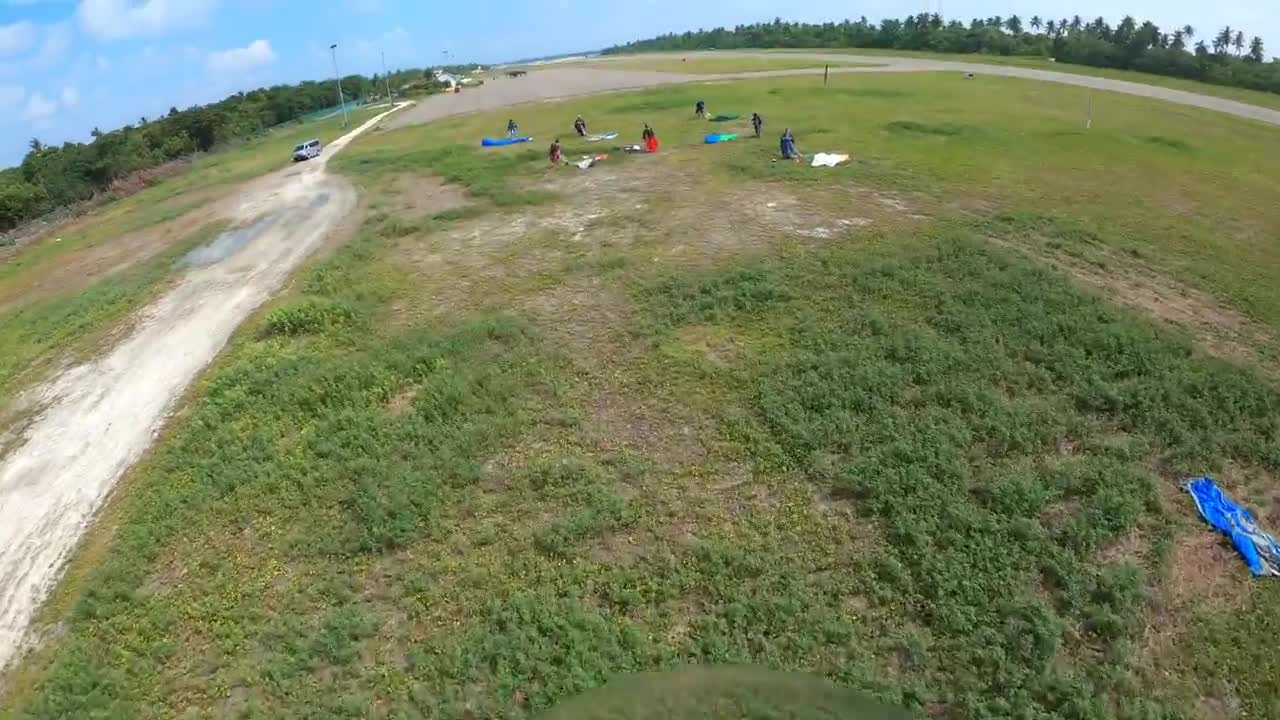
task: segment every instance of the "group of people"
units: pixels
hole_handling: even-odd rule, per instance
[[[648,153],[654,153],[658,152],[660,144],[656,133],[648,123],[644,123],[642,134],[642,142],[644,151]],[[558,136],[550,146],[548,153],[549,162],[553,165],[564,164],[562,144]],[[573,124],[574,130],[579,137],[587,137],[587,125],[583,117],[579,114]],[[508,122],[508,133],[512,133],[516,126],[513,119]]]
[[[785,128],[780,138],[780,152],[784,160],[798,161],[803,158],[796,146],[795,138],[790,128]],[[761,138],[764,121],[763,117],[757,112],[752,112],[751,123],[755,138]],[[695,105],[695,116],[704,119],[708,118],[705,101],[699,99]]]
[[[780,152],[784,160],[800,161],[802,157],[797,148],[795,138],[790,128],[784,128],[779,143]],[[645,122],[642,132],[642,140],[644,151],[648,153],[656,153],[660,146],[656,132]],[[559,165],[564,163],[560,138],[557,137],[550,146],[548,156],[552,165]],[[762,131],[765,123],[763,117],[757,112],[752,112],[751,123],[756,138],[762,137]],[[582,116],[578,115],[573,124],[574,131],[580,137],[588,137],[587,123]],[[705,101],[699,99],[695,106],[695,116],[706,119],[707,114]],[[507,127],[508,136],[515,138],[518,133],[518,127],[514,119],[509,119]]]

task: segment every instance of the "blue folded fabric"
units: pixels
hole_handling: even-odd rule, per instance
[[[1272,535],[1261,530],[1252,516],[1247,510],[1237,504],[1218,487],[1212,477],[1190,478],[1185,485],[1201,514],[1208,523],[1230,537],[1236,549],[1244,558],[1253,576],[1280,575],[1280,545]]]

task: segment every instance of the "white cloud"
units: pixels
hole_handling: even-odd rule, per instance
[[[61,100],[63,105],[68,108],[72,108],[79,104],[79,94],[78,89],[73,86],[65,86],[61,93]]]
[[[35,25],[27,21],[22,21],[0,26],[0,56],[6,56],[18,54],[33,46],[36,40],[37,30]]]
[[[112,67],[111,61],[100,55],[95,58],[95,67],[100,72],[109,72]]]
[[[198,26],[208,18],[218,4],[218,0],[144,0],[136,3],[132,0],[81,0],[77,13],[81,25],[87,34],[108,40],[132,37],[161,35],[176,30]]]
[[[64,58],[71,44],[72,38],[72,29],[69,22],[62,22],[47,27],[43,41],[35,54],[29,62],[37,69],[46,69],[61,62]]]
[[[10,109],[20,105],[25,98],[26,94],[25,88],[20,85],[0,85],[0,109]]]
[[[221,75],[229,75],[243,73],[273,63],[276,59],[275,53],[268,41],[260,39],[254,41],[245,47],[212,52],[208,55],[207,68],[211,73]]]
[[[357,66],[368,68],[372,66],[376,72],[381,72],[380,59],[384,52],[389,67],[410,63],[417,54],[412,36],[402,26],[396,26],[390,30],[372,38],[360,38],[350,44]],[[342,59],[340,46],[340,63]]]
[[[29,96],[24,112],[24,116],[31,121],[37,121],[42,120],[54,114],[57,110],[57,103],[47,98],[42,94],[37,92]]]

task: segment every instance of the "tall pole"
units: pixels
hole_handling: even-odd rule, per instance
[[[336,53],[337,43],[331,45],[331,50],[335,75],[335,81],[337,85],[339,100],[343,115],[343,127],[347,126],[349,121],[342,88],[341,83],[341,77],[336,58]]]
[[[384,79],[386,85],[387,101],[392,102],[391,90],[389,82],[389,78],[385,61],[385,50],[381,54]]]

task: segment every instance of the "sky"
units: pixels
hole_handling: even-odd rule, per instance
[[[786,20],[825,21],[865,15],[872,20],[930,11],[964,19],[1016,13],[1023,17],[1104,16],[1114,25],[1124,12],[1168,28],[1191,24],[1202,34],[1228,24],[1268,40],[1269,54],[1280,54],[1280,12],[1264,12],[1276,0],[1223,0],[1215,4],[1185,0],[981,0],[870,0],[856,5],[845,0],[733,0],[628,0],[606,3],[595,0],[431,0],[0,0],[0,167],[18,164],[33,136],[47,143],[88,140],[91,128],[111,129],[177,108],[213,101],[235,92],[278,83],[332,77],[329,45],[336,42],[341,73],[379,73],[384,51],[388,67],[424,67],[439,63],[447,50],[456,61],[490,63],[594,49],[667,32],[767,20],[781,13]]]

